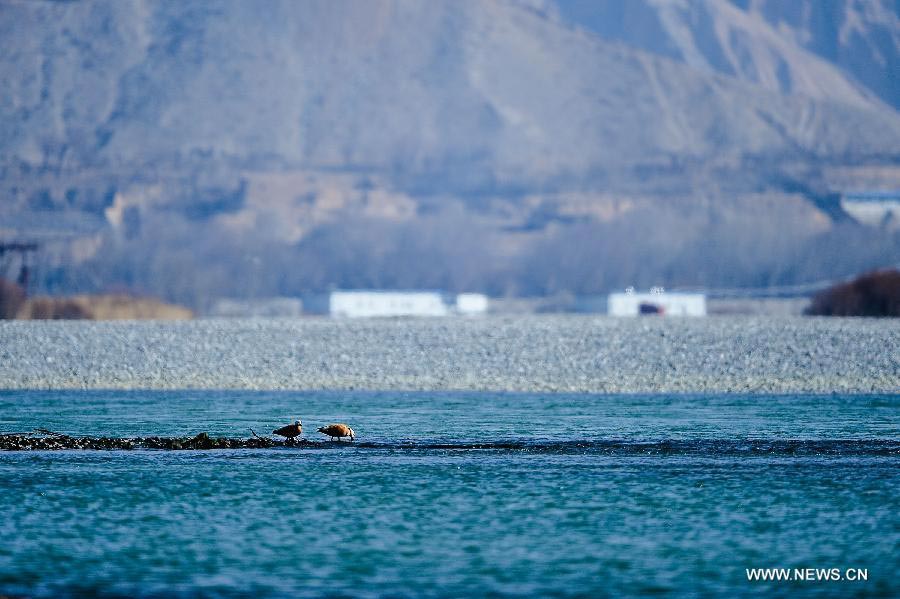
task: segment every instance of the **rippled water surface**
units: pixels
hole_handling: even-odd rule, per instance
[[[307,449],[0,453],[0,595],[256,596],[610,596],[648,594],[900,595],[900,396],[631,396],[446,393],[0,392],[0,431],[25,431],[39,427],[75,435],[248,435],[251,427],[261,435],[295,418],[303,418],[307,438],[316,439],[315,427],[344,420],[355,428],[359,441]],[[747,582],[745,568],[867,568],[867,582]]]

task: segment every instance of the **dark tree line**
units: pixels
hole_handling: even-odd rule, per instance
[[[553,223],[541,231],[515,235],[490,226],[461,208],[399,222],[353,216],[319,226],[294,245],[274,240],[261,229],[235,237],[211,224],[177,219],[165,214],[147,217],[141,230],[148,232],[130,240],[110,236],[94,258],[84,263],[43,269],[38,291],[56,293],[125,291],[154,296],[204,311],[218,297],[246,298],[299,295],[341,288],[407,289],[411,288],[485,292],[493,296],[591,295],[629,286],[751,287],[755,288],[840,279],[900,262],[900,233],[843,223],[820,233],[788,219],[761,218],[757,221],[709,222],[699,225],[675,212],[634,211],[612,222]]]

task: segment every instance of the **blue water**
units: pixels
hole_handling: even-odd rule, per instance
[[[260,434],[300,417],[311,440],[317,425],[345,420],[356,430],[359,441],[307,449],[0,453],[0,594],[35,596],[373,596],[575,596],[757,594],[824,596],[900,596],[900,396],[572,395],[469,393],[0,392],[0,431],[24,431],[40,427],[70,434],[128,436],[175,435],[248,436],[250,427]],[[868,581],[749,582],[745,568],[866,568]]]

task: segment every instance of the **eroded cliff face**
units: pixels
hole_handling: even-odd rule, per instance
[[[900,116],[892,105],[890,66],[896,66],[897,15],[886,2],[783,3],[734,0],[599,2],[550,1],[410,2],[397,0],[271,1],[260,5],[239,0],[194,3],[124,0],[113,2],[36,2],[13,0],[0,5],[0,30],[8,50],[0,56],[0,162],[4,195],[0,234],[78,226],[127,242],[168,227],[205,235],[262,236],[280,243],[298,244],[317,228],[364,217],[414,225],[449,207],[491,233],[485,239],[506,256],[522,251],[555,226],[611,222],[638,206],[651,213],[676,215],[686,230],[700,230],[719,219],[729,222],[753,210],[755,197],[766,196],[773,219],[790,214],[802,231],[820,231],[829,207],[816,204],[837,186],[899,185]],[[796,189],[825,189],[802,197]]]

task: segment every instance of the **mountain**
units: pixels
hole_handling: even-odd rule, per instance
[[[2,158],[57,167],[136,167],[210,159],[242,167],[365,168],[413,173],[450,170],[454,164],[475,165],[489,177],[539,180],[570,173],[580,176],[594,168],[680,157],[707,159],[724,151],[730,155],[781,154],[823,157],[898,153],[900,118],[835,66],[783,38],[761,18],[725,2],[590,2],[596,17],[588,20],[598,35],[565,26],[549,8],[504,1],[483,3],[374,1],[268,2],[263,9],[242,1],[194,3],[125,1],[104,3],[14,2],[3,7],[2,28],[14,51],[6,55],[2,68],[9,84],[2,107]],[[607,18],[609,12],[622,12],[621,24]],[[665,37],[652,29],[665,26]]]
[[[702,72],[720,74],[738,79],[784,95],[800,95],[819,100],[863,107],[878,96],[895,107],[897,98],[883,92],[889,82],[876,82],[871,75],[876,64],[886,69],[896,64],[900,42],[900,18],[885,0],[867,0],[863,2],[803,1],[794,2],[741,0],[723,1],[591,0],[556,0],[554,5],[562,19],[606,39],[622,41],[630,46],[673,59]],[[853,65],[866,65],[860,71]]]
[[[170,297],[179,294],[155,279],[168,276],[126,257],[140,251],[150,263],[174,244],[214,246],[223,235],[252,254],[268,243],[284,244],[276,253],[313,251],[309,245],[363,219],[383,221],[395,261],[380,263],[383,270],[403,261],[396,231],[433,231],[444,219],[481,232],[475,243],[484,245],[490,272],[465,284],[483,286],[503,271],[506,283],[494,292],[547,292],[553,285],[524,285],[513,264],[571,227],[589,227],[640,214],[676,219],[684,233],[671,243],[682,248],[718,222],[737,222],[766,204],[773,220],[789,215],[803,239],[827,229],[839,213],[831,199],[836,187],[897,183],[900,127],[891,73],[896,71],[897,9],[886,3],[800,1],[793,3],[715,0],[551,1],[272,0],[262,4],[233,0],[192,3],[152,0],[45,2],[13,0],[0,4],[0,28],[8,49],[0,58],[0,170],[6,198],[0,233],[19,235],[51,230],[44,223],[94,219],[96,230],[73,262],[87,264],[79,282],[47,265],[47,286],[140,285]],[[452,278],[423,281],[371,271],[370,277],[294,275],[270,259],[269,268],[284,270],[258,292],[287,292],[338,284],[463,284]],[[239,293],[224,273],[202,293]],[[587,288],[599,290],[620,280],[603,276]],[[247,269],[234,255],[231,279]],[[450,239],[435,256],[456,251]],[[196,270],[207,265],[193,252]]]
[[[900,60],[900,4],[890,0],[830,0],[799,2],[781,2],[777,0],[734,0],[735,4],[764,19],[788,41],[797,44],[837,66],[850,77],[866,87],[895,109],[900,109],[900,82],[896,75],[897,65]]]

